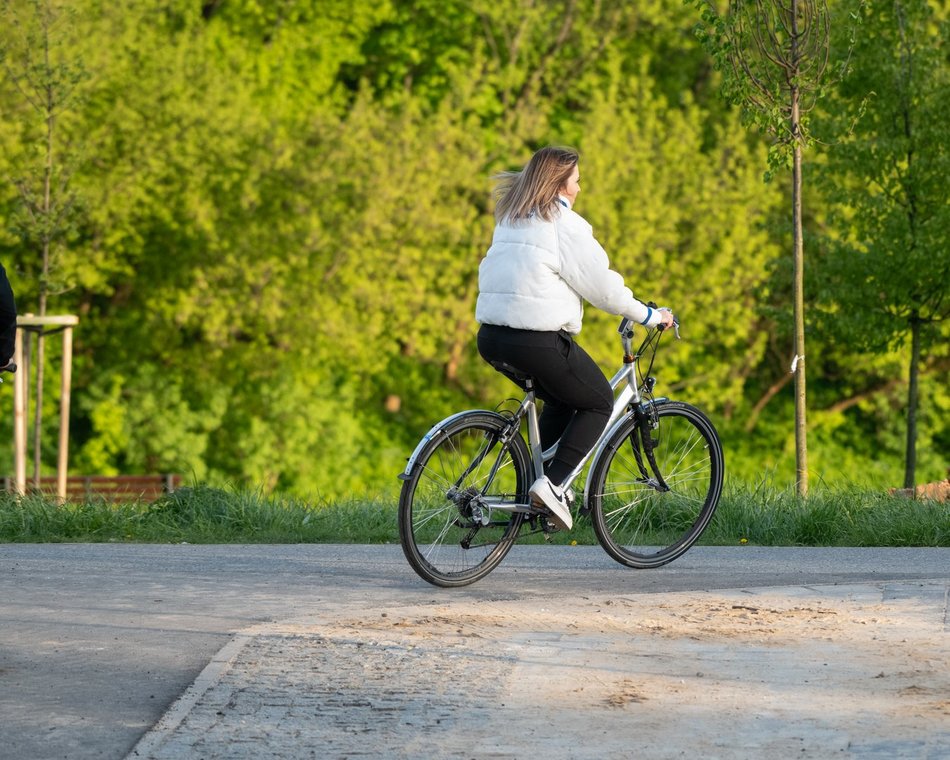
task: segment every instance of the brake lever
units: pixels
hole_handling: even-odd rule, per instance
[[[677,340],[681,339],[681,336],[679,330],[680,323],[674,318],[672,324]],[[666,328],[662,324],[657,327],[662,333]],[[670,309],[666,307],[658,307],[662,310],[672,313]]]

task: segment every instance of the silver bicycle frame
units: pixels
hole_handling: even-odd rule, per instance
[[[641,397],[635,381],[635,361],[622,366],[609,382],[614,393],[623,385],[616,397],[612,411],[604,432],[587,454],[565,481],[565,486],[569,487],[578,476],[592,456],[599,454],[602,445],[609,437],[615,425],[624,415],[629,404],[640,404]],[[557,449],[557,444],[543,451],[541,447],[536,396],[533,390],[527,393],[515,415],[516,419],[527,418],[528,441],[535,478],[544,471],[543,464],[554,456]],[[435,424],[422,438],[408,459],[404,470],[399,477],[403,480],[408,479],[422,450],[430,440],[444,435],[444,429],[456,419],[470,413],[468,410],[454,414]]]
[[[563,483],[563,487],[569,488],[580,474],[592,456],[599,452],[602,444],[612,432],[615,423],[624,416],[630,404],[640,404],[641,398],[635,376],[636,363],[632,362],[621,367],[609,382],[611,388],[616,394],[611,414],[603,433]],[[544,471],[543,464],[555,455],[557,448],[557,443],[543,452],[541,448],[537,407],[535,394],[531,390],[522,403],[522,413],[527,417],[529,445],[532,457],[535,478]]]
[[[611,439],[616,429],[624,420],[631,405],[639,405],[642,400],[635,373],[640,356],[631,354],[633,331],[627,329],[629,323],[626,319],[621,322],[620,331],[626,361],[608,383],[616,395],[610,417],[603,433],[563,483],[564,489],[569,489],[589,461],[599,460],[606,442]],[[529,448],[534,479],[544,472],[544,462],[550,460],[556,453],[557,443],[545,451],[541,448],[536,395],[533,389],[528,391],[514,416],[514,420],[527,419]],[[444,436],[446,427],[456,419],[470,413],[464,410],[435,424],[420,441],[408,459],[404,471],[398,476],[402,480],[408,480],[423,449],[430,440]],[[656,404],[666,402],[666,398],[652,398],[650,403]],[[510,511],[513,505],[494,507]],[[584,503],[586,503],[589,495],[585,486]],[[678,323],[675,332],[679,338]],[[527,507],[531,505],[516,505]]]

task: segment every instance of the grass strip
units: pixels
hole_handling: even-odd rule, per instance
[[[151,504],[139,502],[113,504],[100,499],[62,506],[38,496],[18,497],[0,494],[0,542],[285,543],[390,543],[398,541],[396,499],[360,500],[317,503],[241,489],[200,486],[182,489]],[[950,547],[950,504],[891,496],[862,489],[817,489],[804,501],[791,490],[744,486],[728,489],[700,542],[709,545]],[[589,519],[578,519],[572,532],[553,536],[554,544],[596,544]],[[527,542],[543,542],[537,535]]]

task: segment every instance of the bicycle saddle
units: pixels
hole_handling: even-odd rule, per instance
[[[535,378],[531,375],[505,362],[499,361],[489,361],[492,367],[510,379],[521,388],[527,390],[529,385],[533,387]]]

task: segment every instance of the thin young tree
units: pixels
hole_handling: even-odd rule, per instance
[[[67,59],[62,53],[72,14],[51,0],[3,0],[1,7],[5,31],[0,37],[0,56],[6,77],[16,88],[27,107],[23,116],[25,142],[37,149],[27,150],[19,176],[12,179],[19,192],[22,213],[15,222],[26,247],[38,254],[37,288],[37,312],[40,317],[46,315],[50,293],[56,247],[68,230],[73,197],[69,189],[69,175],[64,158],[57,151],[57,130],[59,118],[74,102],[77,87],[85,77],[81,62]],[[42,331],[37,333],[34,433],[34,486],[39,488],[45,353],[44,335]]]
[[[715,66],[723,75],[722,92],[728,100],[741,108],[747,120],[772,136],[766,180],[777,171],[791,168],[793,279],[793,352],[790,371],[795,377],[796,486],[799,496],[806,497],[808,488],[807,452],[804,287],[804,254],[802,216],[802,151],[809,144],[808,115],[834,77],[830,64],[830,42],[831,20],[826,0],[729,0],[727,10],[721,14],[710,0],[695,0],[702,19],[696,33],[713,57]],[[847,64],[842,60],[836,76],[842,76]]]

